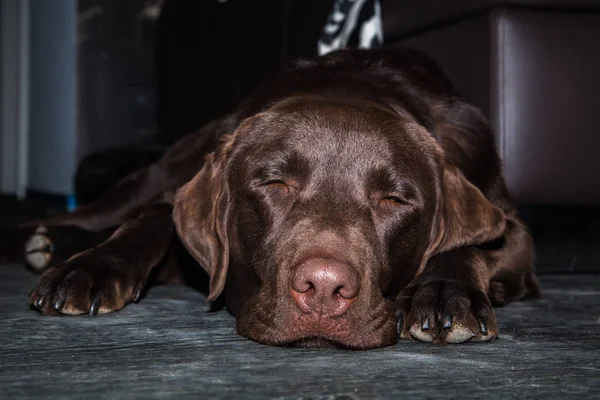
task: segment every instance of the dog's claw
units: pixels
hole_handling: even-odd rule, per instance
[[[452,316],[448,315],[444,318],[443,323],[443,329],[448,329],[452,327]]]
[[[488,334],[488,329],[486,319],[485,317],[479,317],[478,320],[479,324],[479,328],[481,332],[484,336]]]
[[[34,306],[37,308],[41,308],[44,302],[44,298],[43,297],[39,297],[34,303]]]
[[[54,302],[53,307],[56,311],[60,311],[64,304],[64,300],[60,299]]]
[[[138,303],[141,297],[141,294],[143,289],[143,285],[140,283],[138,283],[135,288],[132,300],[134,303]]]
[[[89,311],[89,315],[92,316],[96,316],[100,307],[101,303],[101,299],[97,298],[91,305]]]
[[[403,315],[401,314],[400,313],[397,317],[397,332],[400,333],[402,332],[403,328]]]
[[[429,320],[427,317],[423,320],[421,327],[422,332],[423,331],[426,331],[430,329],[430,325]]]

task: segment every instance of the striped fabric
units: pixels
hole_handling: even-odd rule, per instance
[[[383,44],[383,35],[381,9],[380,0],[335,0],[334,7],[330,13],[322,34],[318,42],[318,54],[323,55],[335,50],[348,47],[359,48],[370,48],[377,47]]]

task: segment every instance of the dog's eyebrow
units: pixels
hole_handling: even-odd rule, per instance
[[[307,159],[295,151],[291,152],[281,151],[276,151],[269,154],[268,158],[261,159],[249,165],[255,174],[262,175],[292,175],[299,178],[307,175],[310,171],[310,165]]]
[[[397,193],[407,197],[414,197],[416,194],[416,190],[410,179],[394,170],[388,169],[378,168],[369,172],[366,183],[368,189],[373,190]]]

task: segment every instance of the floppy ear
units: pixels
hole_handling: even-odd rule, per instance
[[[488,201],[478,188],[471,184],[457,168],[449,165],[444,170],[442,182],[442,195],[440,213],[438,220],[438,243],[431,255],[440,253],[464,246],[481,244],[499,238],[504,233],[506,221],[502,210]]]
[[[226,229],[230,203],[229,194],[224,178],[225,156],[221,153],[212,153],[207,158],[204,165],[198,174],[178,191],[175,199],[173,215],[178,234],[185,246],[192,255],[208,273],[210,278],[208,301],[214,300],[220,295],[224,288],[226,280],[229,261],[229,244]]]

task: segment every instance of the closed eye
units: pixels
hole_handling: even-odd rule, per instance
[[[294,185],[282,179],[269,179],[271,180],[264,181],[261,185],[271,189],[276,190],[281,193],[288,194],[295,188]]]
[[[385,196],[380,199],[379,204],[385,206],[397,206],[409,204],[410,203],[401,197],[396,195],[387,195],[389,196]]]
[[[266,186],[275,185],[279,185],[279,184],[283,185],[287,185],[284,180],[280,179],[273,179],[263,182],[262,184]]]

